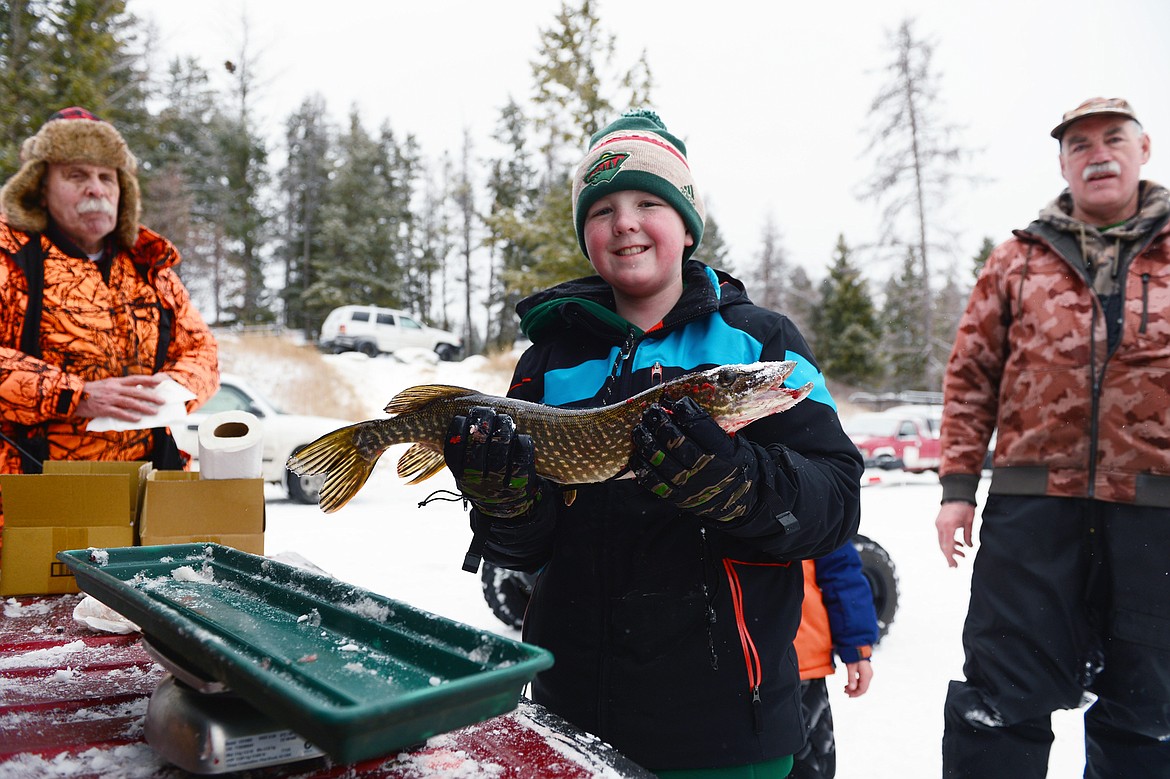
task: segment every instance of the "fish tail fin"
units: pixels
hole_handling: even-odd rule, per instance
[[[363,422],[341,428],[323,436],[294,453],[286,463],[288,468],[299,475],[325,475],[325,480],[320,492],[319,506],[325,513],[333,513],[346,504],[362,487],[370,476],[377,461],[387,447],[366,452],[357,443],[363,431],[372,422]]]

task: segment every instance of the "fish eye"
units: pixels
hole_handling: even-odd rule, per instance
[[[717,373],[716,380],[719,385],[725,387],[730,387],[734,385],[737,379],[737,372],[728,368],[724,368]]]

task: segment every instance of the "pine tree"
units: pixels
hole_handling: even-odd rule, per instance
[[[6,180],[19,168],[19,145],[38,130],[54,111],[78,104],[116,125],[136,155],[147,153],[152,131],[146,106],[147,89],[142,30],[135,17],[127,13],[125,0],[4,0],[0,2],[0,107],[0,181]],[[139,175],[145,185],[151,171],[146,167]]]
[[[840,235],[835,249],[835,259],[828,276],[821,284],[821,304],[814,317],[818,361],[825,375],[834,380],[855,385],[862,385],[878,378],[883,368],[875,352],[880,332],[875,317],[873,302],[868,293],[867,284],[860,271],[852,262],[850,250],[843,235]]]
[[[762,233],[760,251],[756,259],[755,270],[750,291],[754,302],[758,305],[781,313],[786,309],[787,287],[791,271],[786,252],[782,245],[781,235],[773,217],[770,213],[766,219]]]
[[[603,29],[592,0],[582,0],[577,8],[563,2],[552,26],[541,31],[541,43],[536,60],[532,62],[534,81],[532,126],[544,164],[539,189],[528,214],[499,217],[511,230],[507,239],[530,248],[534,263],[527,274],[506,273],[503,278],[510,291],[532,291],[590,272],[577,241],[572,223],[566,220],[571,213],[571,167],[583,153],[592,135],[616,117],[616,106],[630,107],[635,99],[648,104],[652,80],[644,57],[624,74],[613,72],[614,36]]]
[[[956,337],[959,321],[965,309],[971,287],[963,285],[957,277],[953,265],[947,271],[944,284],[938,294],[933,298],[934,314],[932,320],[935,328],[932,336],[929,353],[929,360],[932,367],[930,374],[934,376],[942,376]],[[941,391],[941,382],[927,388],[933,391]]]
[[[380,129],[378,143],[379,157],[383,162],[375,172],[382,188],[384,198],[382,218],[385,225],[387,267],[392,268],[393,280],[407,287],[399,292],[405,308],[427,321],[435,321],[430,292],[435,269],[426,267],[419,260],[420,254],[417,218],[414,206],[415,192],[423,172],[423,162],[415,137],[409,133],[401,141],[393,131],[388,121],[384,121]]]
[[[162,106],[154,122],[156,138],[150,149],[151,181],[148,193],[144,191],[142,221],[173,242],[183,258],[177,270],[205,316],[214,323],[221,318],[219,290],[225,269],[224,233],[221,225],[224,199],[221,195],[223,165],[217,162],[218,148],[209,129],[217,113],[217,97],[210,86],[208,73],[192,58],[176,59],[170,64],[160,97]]]
[[[312,263],[313,281],[306,292],[306,305],[324,311],[354,301],[390,307],[401,307],[403,294],[401,269],[388,249],[393,243],[392,234],[397,227],[384,217],[393,207],[383,173],[390,163],[378,141],[365,130],[356,109],[351,112],[348,129],[339,136],[337,143],[338,165],[327,192],[326,203],[322,210],[321,236],[323,245],[330,248],[323,256],[315,257]]]
[[[265,198],[270,180],[267,145],[258,126],[256,115],[257,62],[249,46],[249,22],[245,19],[242,23],[242,40],[236,60],[225,62],[224,67],[230,76],[232,102],[212,122],[211,130],[218,148],[218,159],[222,164],[224,206],[220,216],[227,242],[227,261],[238,276],[238,288],[228,309],[236,322],[243,324],[259,324],[275,322],[271,293],[266,284],[266,245],[270,238],[268,205]]]
[[[884,289],[884,303],[881,316],[883,331],[881,349],[888,367],[887,388],[895,391],[910,390],[933,390],[927,379],[927,344],[925,324],[922,317],[920,296],[923,289],[920,268],[912,251],[907,250],[900,275],[888,279]]]
[[[592,0],[582,0],[576,8],[563,0],[552,27],[541,29],[537,60],[532,62],[535,90],[532,100],[534,107],[534,128],[541,137],[540,151],[545,161],[546,182],[551,184],[586,144],[590,136],[606,124],[614,113],[613,105],[604,94],[603,74],[609,67],[614,51],[614,36],[603,29]]]
[[[713,214],[708,212],[706,216],[703,235],[699,247],[691,257],[712,267],[723,270],[729,273],[735,272],[732,260],[729,255],[730,249],[723,237],[717,220]]]
[[[527,221],[535,210],[538,190],[537,174],[526,146],[528,121],[515,101],[510,100],[502,111],[493,137],[504,148],[501,156],[489,162],[490,175],[487,182],[490,204],[484,223],[488,233],[485,243],[492,254],[492,282],[487,289],[486,302],[490,332],[488,341],[498,348],[507,348],[519,337],[519,328],[514,308],[521,298],[520,292],[534,262],[534,253],[526,243],[520,225]]]
[[[279,197],[284,206],[282,212],[281,240],[276,250],[283,267],[284,287],[280,293],[284,301],[285,325],[301,327],[309,338],[316,334],[329,310],[308,305],[305,294],[314,280],[314,259],[324,256],[326,249],[321,239],[321,225],[331,170],[333,166],[333,130],[327,118],[324,98],[318,95],[305,99],[298,110],[287,118],[285,124],[286,164],[278,175]]]
[[[472,175],[471,170],[472,145],[470,134],[465,128],[459,168],[452,195],[456,209],[456,216],[458,224],[459,248],[463,263],[464,307],[464,331],[463,338],[464,352],[468,354],[482,352],[481,347],[477,340],[473,325],[472,306],[473,274],[472,251],[474,247],[473,234],[476,218]]]
[[[978,252],[972,259],[972,266],[971,271],[972,277],[977,279],[982,272],[984,265],[996,246],[995,242],[989,237],[985,236]]]
[[[802,266],[798,265],[793,267],[787,288],[785,307],[781,312],[785,314],[795,323],[797,328],[809,339],[815,353],[817,349],[813,329],[816,313],[820,307],[820,297],[818,291]]]
[[[450,212],[451,168],[449,156],[444,154],[436,169],[434,165],[424,166],[422,201],[417,227],[417,261],[409,271],[411,294],[426,298],[415,298],[416,305],[422,305],[425,299],[428,320],[447,328],[447,309],[449,298],[446,285],[448,261],[454,246],[453,216]]]
[[[883,245],[910,246],[919,265],[919,277],[924,287],[919,310],[927,333],[933,332],[930,292],[933,276],[931,234],[937,230],[935,212],[945,201],[954,166],[962,159],[964,152],[950,140],[954,130],[939,119],[938,76],[932,66],[934,44],[915,35],[912,19],[907,19],[888,37],[892,56],[885,69],[890,76],[872,102],[869,113],[874,129],[867,152],[876,154],[874,171],[865,185],[862,197],[885,203],[883,222],[886,227]]]

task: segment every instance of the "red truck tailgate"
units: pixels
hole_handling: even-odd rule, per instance
[[[76,623],[71,615],[82,594],[8,599],[0,605],[0,776],[39,777],[175,777],[191,775],[165,763],[143,740],[143,720],[151,693],[165,673],[142,648],[139,635],[103,635]],[[428,739],[426,744],[391,757],[340,766],[327,758],[247,771],[248,778],[295,777],[306,779],[342,776],[360,778],[471,776],[520,778],[652,777],[601,741],[578,730],[524,698],[514,712]]]

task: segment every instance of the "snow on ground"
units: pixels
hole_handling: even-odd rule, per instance
[[[881,544],[895,561],[900,582],[899,608],[889,632],[874,654],[874,680],[867,696],[850,701],[841,690],[845,683],[840,675],[829,679],[838,745],[838,776],[842,779],[864,776],[893,776],[928,779],[939,776],[943,701],[949,679],[962,678],[961,629],[967,606],[972,551],[956,571],[948,568],[939,548],[933,523],[941,491],[935,476],[880,471],[863,491],[861,532]],[[364,489],[340,511],[328,516],[317,508],[290,503],[275,487],[268,487],[266,554],[289,552],[301,555],[340,579],[451,619],[514,638],[520,635],[497,620],[482,598],[479,577],[460,570],[470,536],[466,515],[460,502],[433,501],[421,509],[418,504],[434,491],[455,489],[447,470],[420,485],[408,486],[395,475],[394,466],[405,446],[388,451]],[[370,418],[381,416],[380,408],[399,390],[417,384],[446,382],[502,395],[509,377],[488,371],[481,357],[457,363],[438,363],[417,357],[405,363],[385,356],[372,360],[356,354],[329,356],[326,361],[369,402]],[[1050,762],[1049,779],[1081,777],[1084,758],[1080,712],[1059,712],[1054,718],[1056,737]],[[262,377],[245,376],[258,386]]]

